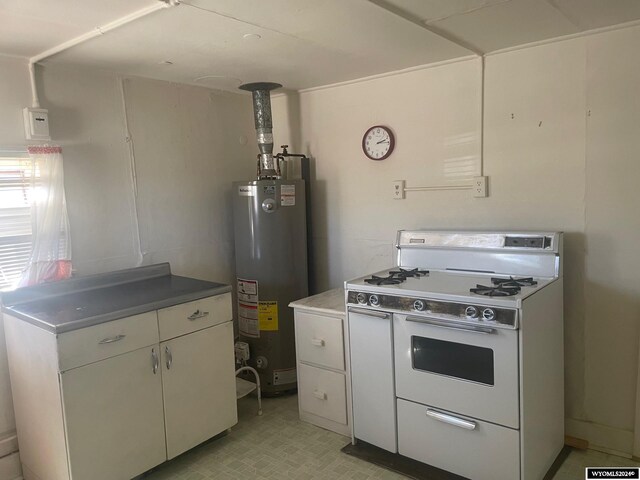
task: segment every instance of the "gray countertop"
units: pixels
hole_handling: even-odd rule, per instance
[[[134,315],[231,291],[230,285],[173,275],[167,263],[108,273],[74,278],[69,280],[19,289],[13,292],[4,293],[2,311],[56,334],[62,333]]]
[[[297,308],[315,311],[321,313],[326,313],[332,315],[345,315],[345,296],[343,288],[337,288],[292,302],[288,305],[293,308]]]

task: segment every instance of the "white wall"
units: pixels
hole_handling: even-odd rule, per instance
[[[31,104],[28,73],[26,60],[17,59],[0,56],[0,149],[24,144],[24,129],[22,119],[22,108]],[[15,429],[15,421],[13,411],[4,337],[4,329],[0,318],[0,439],[13,433]]]
[[[217,93],[203,88],[174,85],[165,82],[130,79],[126,87],[130,131],[134,140],[136,168],[138,173],[138,200],[142,247],[146,264],[170,260],[174,273],[233,283],[234,265],[231,183],[238,180],[254,178],[255,172],[255,158],[257,149],[250,96]]]
[[[125,80],[126,108],[136,159],[138,216],[145,264],[170,261],[174,273],[230,283],[233,279],[233,240],[230,213],[231,181],[253,178],[256,147],[250,96],[224,93],[201,88],[135,78]],[[139,261],[133,182],[120,80],[117,76],[99,71],[47,67],[37,69],[41,106],[49,109],[53,142],[63,146],[65,166],[65,186],[70,220],[74,269],[79,275],[135,266]],[[0,58],[0,146],[24,144],[21,110],[31,102],[26,61]],[[3,334],[0,327],[0,436],[15,429],[9,385]]]
[[[140,240],[144,265],[169,260],[175,273],[231,282],[232,236],[228,204],[233,180],[253,177],[255,146],[250,97],[213,91],[209,89],[136,78],[125,79],[126,109],[137,177],[137,200]],[[74,269],[81,274],[106,271],[133,266],[140,261],[138,245],[131,157],[127,143],[122,90],[119,77],[106,73],[82,69],[72,70],[56,67],[44,67],[40,76],[42,104],[50,110],[52,137],[63,146],[65,165],[65,183],[71,227]],[[249,140],[242,145],[238,140],[242,136]]]
[[[631,453],[634,418],[640,287],[640,256],[633,250],[640,242],[637,208],[640,195],[633,186],[640,178],[637,159],[640,148],[640,125],[637,87],[640,83],[640,53],[633,47],[640,44],[639,27],[494,55],[486,59],[485,100],[484,173],[490,177],[490,197],[477,200],[465,191],[409,192],[405,201],[391,200],[391,180],[406,179],[408,186],[437,184],[450,179],[445,173],[452,160],[478,159],[480,68],[477,59],[349,84],[273,98],[276,144],[289,143],[313,157],[315,180],[312,184],[314,291],[339,286],[343,280],[392,265],[394,232],[399,228],[541,229],[566,231],[565,260],[566,431],[605,448]],[[359,143],[366,128],[376,124],[390,125],[397,135],[396,153],[382,163],[364,159]]]

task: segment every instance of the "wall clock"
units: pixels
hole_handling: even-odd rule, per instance
[[[389,157],[393,151],[395,146],[395,141],[393,133],[388,127],[379,125],[369,128],[364,135],[362,141],[362,147],[363,151],[368,158],[374,160],[383,160]]]

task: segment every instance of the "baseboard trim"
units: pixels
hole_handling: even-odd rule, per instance
[[[9,455],[0,458],[0,480],[17,480],[22,479],[22,473],[19,455],[18,453],[13,453]]]
[[[0,439],[0,458],[7,456],[18,451],[18,443],[17,436],[15,432],[1,438]]]
[[[576,419],[566,419],[565,424],[565,431],[566,435],[586,440],[588,443],[588,448],[629,458],[632,456],[634,440],[634,435],[633,431],[624,430],[608,426]]]

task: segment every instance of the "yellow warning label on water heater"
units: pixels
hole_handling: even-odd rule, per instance
[[[278,301],[260,301],[258,307],[258,313],[259,327],[260,331],[278,331]]]

